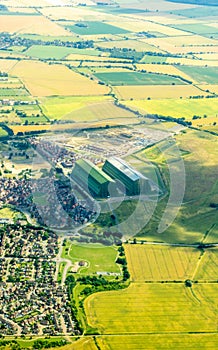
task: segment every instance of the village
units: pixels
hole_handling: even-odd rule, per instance
[[[0,230],[0,291],[0,333],[7,335],[37,334],[54,335],[63,333],[78,334],[79,332],[74,321],[72,312],[69,301],[67,286],[58,284],[55,280],[56,263],[55,258],[58,252],[58,238],[56,234],[51,231],[29,225],[22,226],[23,225],[3,225]]]

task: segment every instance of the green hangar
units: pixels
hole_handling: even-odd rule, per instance
[[[151,190],[150,186],[149,179],[145,177],[140,173],[127,164],[124,160],[121,159],[116,157],[112,157],[105,161],[104,165],[103,166],[103,171],[116,181],[120,181],[126,188],[126,193],[129,195],[138,195],[143,192],[144,193],[145,193]]]
[[[88,160],[80,159],[78,160],[77,160],[72,171],[72,178],[86,190],[91,192],[94,196],[101,197],[103,198],[109,196],[109,186],[110,184],[114,184],[114,180],[100,169],[91,162]]]

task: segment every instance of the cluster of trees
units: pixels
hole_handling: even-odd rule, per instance
[[[113,245],[119,245],[123,242],[121,241],[122,237],[122,233],[118,232],[115,232],[105,231],[97,233],[93,233],[85,232],[81,230],[82,236],[81,235],[79,239],[78,237],[78,241],[88,243],[100,243],[108,246]]]

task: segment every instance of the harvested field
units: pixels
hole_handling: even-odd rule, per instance
[[[22,61],[17,64],[11,72],[12,74],[17,76],[22,79],[24,83],[33,96],[40,96],[63,95],[92,95],[94,90],[96,94],[103,95],[108,93],[108,88],[86,78],[62,65],[57,64],[55,65],[49,65],[45,63],[40,62],[26,61]]]

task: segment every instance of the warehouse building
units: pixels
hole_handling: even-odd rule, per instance
[[[116,157],[112,157],[105,161],[104,165],[103,166],[103,171],[116,181],[120,181],[126,188],[126,193],[129,195],[138,195],[141,193],[147,193],[151,191],[151,189],[149,179],[144,176],[129,165],[123,160],[119,158]]]
[[[77,161],[76,162],[72,171],[72,178],[87,191],[89,191],[95,196],[104,198],[105,197],[109,196],[109,186],[115,184],[114,180],[100,169],[91,162],[87,160],[81,159]]]

